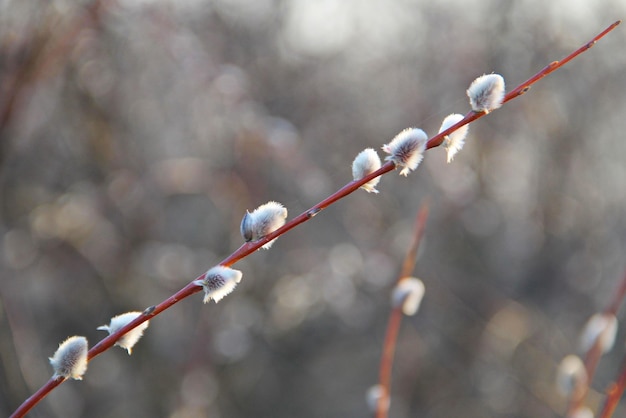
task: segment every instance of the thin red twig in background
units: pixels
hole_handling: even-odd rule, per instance
[[[608,418],[612,417],[617,406],[623,394],[626,387],[626,357],[623,358],[620,376],[616,382],[611,384],[607,389],[607,396],[600,415],[599,418]]]
[[[386,418],[389,410],[392,369],[398,334],[402,319],[402,306],[398,306],[393,308],[390,314],[384,340],[379,373],[379,384],[381,391],[376,408],[376,418]],[[414,238],[404,260],[402,269],[396,282],[397,283],[404,278],[410,276],[415,267],[419,246],[423,236],[428,215],[428,204],[423,204],[416,218]]]
[[[620,285],[614,295],[613,300],[605,312],[616,316],[626,296],[626,273],[625,273]]]
[[[220,264],[226,266],[230,266],[255,251],[268,242],[282,235],[296,226],[309,220],[322,210],[353,192],[371,180],[395,169],[395,164],[389,160],[378,170],[357,181],[352,181],[327,198],[288,222],[282,227],[258,241],[246,243],[225,259]],[[157,305],[146,309],[144,313],[116,332],[110,334],[89,350],[88,360],[92,359],[113,346],[117,340],[133,328],[155,316],[187,297],[201,291],[203,288],[193,283],[205,275],[201,275],[169,298]],[[622,21],[617,21],[610,26],[583,46],[569,55],[560,62],[552,63],[524,82],[507,94],[504,99],[505,103],[525,93],[534,83],[562,66],[591,47],[596,42],[615,28]],[[53,385],[49,382],[30,397],[12,414],[11,418],[22,417],[48,394],[55,387],[65,380],[61,378],[58,383]],[[432,137],[427,144],[427,149],[439,146],[443,141],[445,137],[459,128],[485,115],[484,111],[480,113],[470,112],[460,122]]]
[[[26,63],[18,68],[8,77],[7,88],[0,103],[0,132],[5,128],[11,119],[21,92],[32,82],[37,80],[44,72],[52,73],[54,69],[59,69],[53,65],[60,62],[68,53],[80,32],[91,24],[96,25],[101,14],[111,0],[95,0],[77,15],[70,23],[66,31],[60,36],[44,41],[44,45],[38,47],[33,55],[28,59]]]
[[[592,347],[585,354],[584,362],[587,379],[586,383],[577,394],[573,397],[569,403],[567,411],[568,416],[574,413],[578,408],[582,407],[589,392],[590,386],[601,358],[603,354],[602,339],[598,337]],[[616,406],[624,390],[624,386],[626,383],[626,376],[620,376],[618,383],[612,384],[607,391],[607,396],[601,417],[607,418],[611,417],[612,413]],[[620,307],[623,302],[626,295],[626,273],[625,273],[617,291],[608,307],[603,314],[612,315],[617,315]],[[626,369],[622,371],[622,375],[626,374]],[[610,408],[611,412],[606,411]],[[626,367],[626,362],[623,366]],[[621,387],[619,382],[622,382]]]
[[[613,415],[614,411],[626,388],[626,355],[623,360],[620,374],[616,382],[611,384],[607,389],[607,396],[600,415],[600,418],[609,418]],[[606,312],[606,313],[616,315],[626,296],[626,274],[625,272],[618,290],[615,294],[614,298]]]

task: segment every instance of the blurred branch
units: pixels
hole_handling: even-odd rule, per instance
[[[0,134],[7,128],[18,106],[20,97],[28,86],[46,76],[51,76],[62,67],[79,33],[87,27],[94,26],[99,22],[102,12],[112,0],[95,0],[87,6],[73,18],[64,31],[59,36],[48,36],[45,32],[50,29],[48,25],[43,25],[38,32],[22,49],[29,49],[28,55],[3,82],[6,90],[3,94],[3,99],[0,103]]]
[[[394,306],[390,314],[384,341],[380,366],[379,376],[380,396],[377,403],[376,414],[376,418],[387,418],[390,402],[391,377],[394,357],[397,342],[397,338],[403,315],[402,306],[398,306]],[[416,217],[413,240],[405,257],[401,271],[395,284],[397,284],[404,278],[410,276],[415,267],[419,246],[422,240],[428,215],[428,204],[424,203],[421,207]]]
[[[608,331],[603,328],[598,334],[593,344],[585,353],[584,362],[586,380],[575,393],[569,403],[567,410],[567,416],[573,416],[578,409],[583,407],[599,363],[603,355],[607,352],[606,343],[604,336]],[[610,418],[626,386],[626,360],[624,360],[623,370],[617,382],[611,384],[607,390],[607,396],[601,417]],[[616,316],[623,301],[626,294],[626,272],[612,300],[606,310],[601,314],[597,314],[592,317],[611,318],[616,321]],[[591,320],[586,325],[583,334],[588,331]]]
[[[607,395],[599,418],[610,418],[613,414],[626,388],[626,356],[624,356],[619,377],[614,383],[610,384],[606,391]],[[626,273],[625,273],[612,302],[606,312],[611,314],[616,315],[626,295]]]

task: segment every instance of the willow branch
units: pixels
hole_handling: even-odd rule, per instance
[[[389,410],[392,368],[397,344],[397,338],[402,319],[403,314],[401,305],[394,307],[390,314],[386,331],[380,365],[379,376],[379,384],[381,389],[376,408],[376,418],[386,418]],[[404,278],[410,276],[416,264],[417,254],[425,229],[426,222],[428,215],[428,204],[423,204],[416,218],[414,235],[412,243],[405,257],[402,268],[396,283],[398,283]]]

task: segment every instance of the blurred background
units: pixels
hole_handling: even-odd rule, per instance
[[[95,329],[115,315],[157,304],[241,246],[239,224],[244,213],[271,199],[285,204],[292,218],[351,180],[351,161],[365,146],[377,149],[405,127],[418,126],[433,136],[445,115],[469,111],[465,90],[475,77],[494,71],[504,76],[509,90],[555,59],[560,59],[626,14],[624,1],[515,1],[165,0],[69,1],[2,0],[0,14],[0,415],[6,416],[53,375],[48,360],[65,337],[84,334],[93,345],[106,334]],[[131,355],[116,347],[93,359],[83,382],[67,381],[33,410],[31,417],[368,417],[365,393],[375,382],[389,307],[389,291],[409,245],[416,211],[428,199],[431,210],[415,273],[428,289],[420,312],[402,323],[394,372],[390,417],[556,417],[563,414],[565,401],[554,388],[555,368],[563,356],[577,352],[577,336],[589,316],[607,307],[624,275],[626,243],[626,28],[621,26],[591,50],[535,86],[529,93],[473,124],[465,147],[449,165],[443,149],[431,150],[418,170],[407,178],[392,173],[383,177],[377,196],[360,190],[278,240],[270,251],[259,251],[234,266],[245,274],[237,290],[220,303],[203,305],[200,293],[157,316]],[[614,350],[601,361],[587,404],[596,412],[625,355],[623,329]],[[626,413],[626,404],[617,408],[616,417]]]

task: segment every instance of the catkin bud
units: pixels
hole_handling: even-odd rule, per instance
[[[126,333],[116,341],[115,345],[127,350],[128,354],[132,354],[132,349],[133,347],[143,335],[144,330],[149,326],[149,321],[145,321]],[[96,329],[107,331],[109,335],[114,333],[135,319],[143,313],[141,312],[126,312],[128,313],[121,314],[111,318],[109,325],[100,326]]]
[[[569,355],[564,357],[558,367],[556,379],[557,388],[563,396],[570,397],[587,384],[587,375],[585,367],[582,360],[577,355]]]
[[[241,234],[246,242],[259,240],[284,225],[288,214],[287,209],[281,204],[277,202],[272,201],[260,206],[252,212],[247,211],[242,220],[240,227]],[[272,240],[261,247],[268,250],[275,240]]]
[[[366,400],[368,407],[371,412],[377,412],[378,404],[384,396],[385,392],[384,388],[379,384],[370,387],[367,391],[366,396]],[[386,404],[383,406],[384,410],[387,410],[389,406],[389,397],[384,397],[386,398],[382,401]]]
[[[425,288],[422,281],[413,277],[406,277],[399,281],[392,291],[391,299],[392,307],[394,308],[401,307],[404,314],[408,316],[411,316],[415,314],[419,308],[425,292]]]
[[[566,417],[569,418],[594,418],[594,415],[591,409],[585,406],[580,406]]]
[[[423,159],[423,155],[425,151],[428,138],[426,134],[423,130],[415,128],[407,128],[394,137],[389,144],[385,144],[382,148],[389,156],[384,159],[387,161],[392,161],[398,166],[404,167],[399,174],[406,176],[412,171],[414,171]]]
[[[352,168],[353,179],[356,181],[361,179],[377,170],[381,167],[381,161],[375,150],[371,148],[367,148],[360,152],[353,161]],[[378,193],[378,190],[374,187],[380,182],[380,177],[377,177],[362,185],[361,188],[371,193]]]
[[[614,344],[617,332],[618,324],[617,318],[613,314],[605,313],[602,314],[598,313],[591,317],[586,324],[581,333],[579,341],[580,348],[584,353],[588,352],[598,341],[598,343],[603,354],[609,352],[612,348]]]
[[[450,163],[457,152],[458,153],[464,145],[464,142],[468,132],[469,127],[468,125],[464,125],[455,131],[444,137],[444,146],[447,152],[447,162]],[[451,114],[444,119],[440,128],[439,133],[441,133],[462,120],[464,116],[460,114]]]
[[[205,293],[203,302],[207,303],[212,299],[217,303],[225,296],[232,292],[236,286],[241,280],[243,272],[219,265],[209,269],[202,279],[194,281],[195,285],[202,286]]]
[[[82,381],[82,377],[86,371],[88,362],[87,360],[88,348],[88,343],[86,338],[81,336],[73,336],[65,340],[59,347],[53,356],[49,358],[51,364],[53,368],[54,372],[53,378],[63,377],[64,378],[70,378]]]
[[[500,107],[504,99],[505,89],[505,83],[503,77],[497,74],[487,74],[489,75],[484,75],[474,80],[467,91],[467,94],[470,100],[470,104],[474,112],[483,112],[488,113]]]

